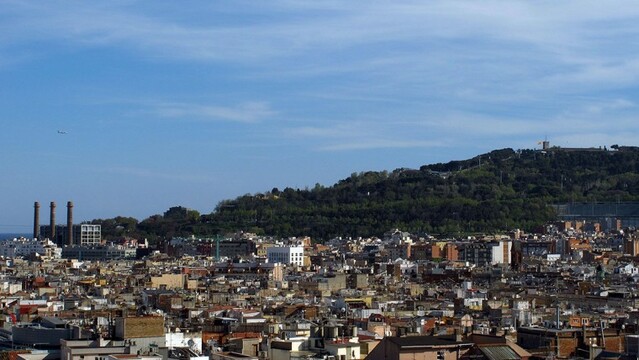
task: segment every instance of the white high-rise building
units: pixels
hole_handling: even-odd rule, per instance
[[[280,263],[300,266],[304,265],[304,246],[277,246],[267,248],[267,258],[269,263]]]

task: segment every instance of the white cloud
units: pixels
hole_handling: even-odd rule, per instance
[[[611,37],[613,41],[624,35],[637,32],[637,26],[619,26],[635,19],[639,12],[633,2],[621,2],[613,6],[597,2],[511,2],[491,1],[479,3],[472,1],[453,1],[441,3],[417,2],[381,2],[362,4],[358,3],[330,2],[297,4],[289,2],[270,2],[252,9],[239,1],[236,7],[216,8],[202,4],[188,8],[178,3],[162,16],[145,15],[150,9],[140,10],[126,2],[95,3],[76,2],[69,6],[62,6],[55,2],[12,2],[3,11],[16,17],[17,21],[8,21],[4,27],[10,40],[30,38],[57,38],[86,45],[127,44],[143,51],[152,51],[155,55],[179,58],[222,59],[237,61],[261,59],[272,56],[285,56],[314,50],[338,50],[359,45],[402,42],[418,45],[421,41],[466,39],[515,43],[545,49],[550,54],[560,54],[566,51],[584,51],[591,42],[604,43]],[[197,22],[185,21],[180,15],[195,17],[199,7],[208,20]],[[240,15],[259,15],[271,14],[252,21]],[[233,23],[225,22],[225,17],[234,17],[237,21]]]
[[[422,123],[414,123],[413,126],[417,126],[441,134],[456,134],[463,138],[488,136],[493,137],[515,136],[519,135],[535,133],[547,126],[547,123],[539,119],[527,119],[512,117],[494,116],[476,113],[452,113],[450,114],[443,114],[432,119],[423,121]]]
[[[633,102],[625,99],[618,98],[607,101],[604,101],[597,99],[590,104],[586,106],[586,112],[594,114],[600,114],[605,112],[626,110],[634,108],[637,105]]]
[[[327,102],[384,104],[378,107],[357,109],[346,115],[326,114],[336,128],[315,120],[310,126],[283,130],[284,135],[317,139],[317,149],[348,149],[331,138],[352,136],[352,148],[395,144],[398,137],[406,147],[432,144],[435,137],[536,136],[553,131],[602,128],[602,119],[618,111],[635,111],[635,107],[616,96],[605,92],[637,86],[639,70],[639,46],[628,40],[639,36],[639,7],[626,0],[612,5],[596,1],[537,2],[517,1],[461,1],[431,2],[415,1],[356,3],[337,1],[275,1],[257,4],[239,1],[232,5],[201,2],[191,7],[170,3],[159,3],[161,12],[128,2],[75,2],[71,7],[52,2],[9,2],[0,12],[9,15],[1,24],[0,55],[32,41],[48,42],[70,47],[118,47],[140,58],[164,61],[195,61],[207,64],[225,63],[242,68],[232,76],[244,80],[277,81],[294,107],[297,98],[312,99],[315,110]],[[240,102],[235,106],[180,101],[148,105],[148,113],[167,118],[255,123],[275,115],[268,102]],[[354,121],[347,118],[354,113],[356,117],[369,119]],[[399,118],[405,129],[393,128]]]
[[[216,121],[227,121],[247,123],[252,123],[260,121],[276,114],[270,107],[268,103],[262,102],[249,102],[243,103],[234,107],[181,103],[156,103],[151,106],[150,112],[159,116],[169,118],[178,118],[195,120]]]
[[[615,6],[595,1],[544,2],[452,1],[437,3],[418,1],[358,3],[276,1],[260,4],[237,2],[235,6],[200,3],[188,8],[180,4],[160,3],[162,11],[153,12],[128,2],[76,2],[67,7],[55,2],[16,2],[8,3],[1,12],[10,15],[1,27],[4,40],[0,40],[0,60],[7,51],[17,52],[12,45],[34,41],[59,42],[65,46],[124,47],[141,58],[223,62],[248,66],[245,77],[319,77],[329,74],[344,74],[342,91],[347,97],[392,98],[391,92],[405,89],[404,93],[432,95],[437,87],[443,95],[461,94],[477,101],[510,101],[560,91],[583,92],[601,88],[608,89],[635,84],[639,47],[625,40],[639,36],[639,9],[631,2],[617,2]],[[319,89],[331,95],[342,95]]]
[[[289,138],[302,138],[304,142],[311,141],[314,143],[313,148],[319,151],[338,151],[357,150],[403,148],[413,148],[436,147],[443,146],[442,141],[434,140],[426,138],[420,138],[420,134],[407,135],[403,133],[403,128],[388,127],[384,124],[374,122],[352,121],[324,127],[316,126],[307,126],[287,129],[286,133]]]
[[[383,149],[427,148],[447,146],[450,145],[445,145],[440,141],[431,141],[409,140],[400,138],[394,139],[389,138],[381,139],[371,138],[373,139],[355,139],[351,140],[345,139],[339,142],[322,146],[318,148],[318,150],[325,151],[335,151],[358,150]]]
[[[206,182],[211,180],[211,177],[197,174],[182,172],[177,170],[173,171],[160,171],[136,167],[103,166],[92,170],[101,173],[106,173],[125,176],[131,176],[145,178],[150,178],[175,181],[198,182]]]

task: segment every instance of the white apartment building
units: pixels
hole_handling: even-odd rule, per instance
[[[491,265],[500,264],[510,264],[511,262],[512,241],[508,240],[504,241],[503,240],[493,244],[492,251],[492,258]]]
[[[269,263],[280,263],[292,265],[303,266],[304,264],[304,246],[277,246],[267,248],[267,258]]]
[[[77,230],[77,226],[74,226],[74,236],[76,239],[75,241],[81,245],[85,246],[88,245],[97,245],[101,243],[101,225],[85,224],[81,224]]]
[[[511,257],[512,241],[508,240],[503,240],[499,241],[492,241],[488,242],[482,241],[467,242],[462,244],[459,248],[459,260],[466,261],[477,266],[481,266],[503,264],[510,264],[512,260]]]
[[[21,238],[8,240],[0,242],[0,256],[7,258],[26,257],[37,254],[41,256],[45,256],[55,258],[60,258],[61,254],[61,249],[57,248],[55,244],[48,240],[40,240]]]

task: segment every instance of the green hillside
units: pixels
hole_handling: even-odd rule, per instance
[[[599,149],[565,149],[553,148],[546,151],[501,149],[468,160],[422,166],[420,169],[397,169],[393,171],[355,173],[330,187],[318,185],[311,189],[276,189],[220,202],[211,214],[199,216],[192,213],[182,216],[154,216],[135,225],[129,232],[152,238],[185,234],[210,235],[241,230],[269,235],[286,236],[308,235],[319,240],[340,236],[378,236],[392,228],[421,233],[454,234],[477,232],[493,232],[517,228],[530,230],[554,218],[553,209],[547,205],[575,201],[639,201],[639,148],[613,146],[613,150]]]

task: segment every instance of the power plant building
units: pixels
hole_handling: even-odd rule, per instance
[[[101,225],[87,224],[78,224],[76,225],[72,225],[72,245],[79,245],[84,246],[97,245],[101,244]],[[54,238],[49,238],[60,247],[68,245],[68,229],[67,225],[56,225],[55,227]],[[48,238],[51,233],[51,225],[42,225],[40,228],[40,233]]]
[[[87,260],[92,261],[104,261],[122,259],[135,259],[136,255],[136,249],[119,246],[113,246],[96,245],[92,246],[67,246],[61,249],[61,257],[65,259],[77,259],[81,261]]]
[[[34,239],[38,239],[47,238],[59,246],[69,246],[73,245],[88,246],[92,246],[101,244],[101,225],[85,224],[73,225],[73,204],[70,200],[67,204],[67,225],[55,225],[56,207],[55,201],[50,203],[50,225],[40,225],[40,204],[35,201],[34,208],[34,230],[33,235]]]

